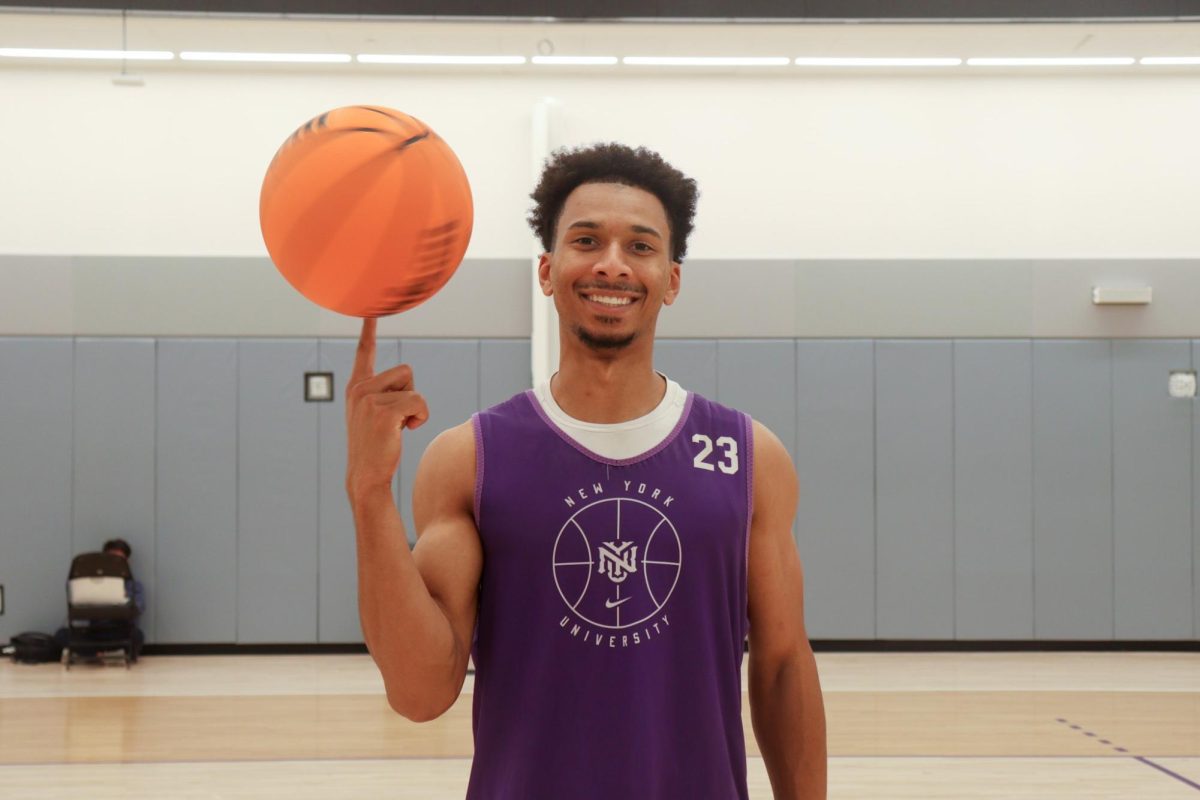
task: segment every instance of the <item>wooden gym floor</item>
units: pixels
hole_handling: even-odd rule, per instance
[[[387,708],[378,674],[367,655],[146,657],[129,671],[121,667],[0,664],[0,797],[16,800],[87,797],[91,800],[278,798],[313,799],[378,797],[444,800],[463,798],[470,764],[470,678],[458,703],[441,719],[421,725],[408,722]],[[1200,800],[1200,653],[819,654],[828,720],[831,798],[940,798]],[[751,798],[769,800],[771,792],[744,705]]]

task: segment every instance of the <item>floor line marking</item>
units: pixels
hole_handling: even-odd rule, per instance
[[[1175,779],[1192,788],[1200,790],[1200,784],[1193,781],[1155,762],[1144,756],[1139,755],[1133,756],[1128,757],[1153,768]],[[1093,732],[1083,730],[1082,726],[1070,723],[1066,718],[1056,718],[1056,722],[1067,725],[1073,730],[1079,731],[1088,737],[1096,738],[1097,734]],[[1123,754],[1130,753],[1126,748],[1114,745],[1107,739],[1097,739],[1102,743],[1109,746],[1116,752]]]
[[[1136,756],[1136,760],[1154,768],[1170,776],[1195,789],[1200,790],[1200,784],[1193,781],[1165,767],[1142,756]]]

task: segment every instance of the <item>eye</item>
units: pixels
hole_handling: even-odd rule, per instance
[[[575,244],[579,244],[585,246],[590,246],[596,243],[595,237],[587,236],[582,236],[577,238],[572,242]]]
[[[648,242],[639,241],[632,244],[633,249],[642,253],[647,253],[654,252],[654,248]]]

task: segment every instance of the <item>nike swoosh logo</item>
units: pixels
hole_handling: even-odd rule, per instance
[[[625,598],[614,602],[611,600],[606,600],[606,608],[612,609],[632,598]]]

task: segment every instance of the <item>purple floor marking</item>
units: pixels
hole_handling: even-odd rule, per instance
[[[1155,769],[1195,789],[1200,790],[1200,784],[1193,781],[1143,756],[1130,756],[1131,758]],[[1112,749],[1117,752],[1124,753],[1130,752],[1125,748],[1113,745]],[[1080,731],[1089,737],[1096,737],[1095,733],[1084,731]],[[1106,739],[1100,739],[1099,742],[1107,745],[1111,745],[1110,741]],[[1069,726],[1074,730],[1081,730],[1081,726],[1073,724]],[[1057,722],[1066,724],[1068,720],[1061,718],[1056,718]]]
[[[1200,790],[1200,784],[1192,781],[1167,768],[1152,761],[1144,757],[1138,756],[1135,759],[1162,772],[1170,776],[1195,789]]]

